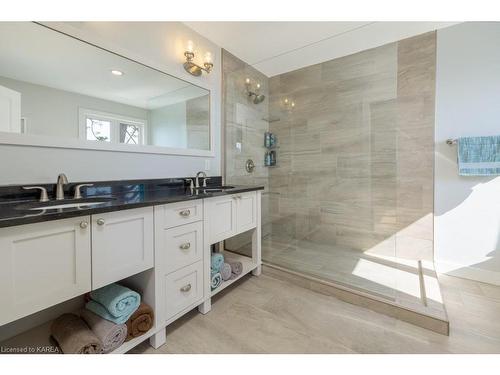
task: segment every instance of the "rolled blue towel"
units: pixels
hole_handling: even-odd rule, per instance
[[[86,303],[85,308],[90,311],[99,316],[107,320],[116,324],[125,324],[132,314],[128,315],[124,315],[120,317],[116,317],[110,314],[108,310],[105,307],[98,303],[92,300],[90,300],[90,301]]]
[[[222,280],[222,275],[218,272],[212,272],[211,275],[211,290],[213,290],[219,287],[222,283],[223,279]]]
[[[218,253],[213,253],[211,256],[211,270],[214,272],[220,272],[222,266],[224,262],[224,257],[222,254]]]
[[[232,274],[232,270],[230,264],[226,263],[223,263],[222,267],[221,265],[220,273],[222,277],[223,280],[225,281],[230,279]]]
[[[91,292],[90,295],[91,300],[86,304],[86,308],[98,315],[106,319],[119,324],[126,322],[131,315],[136,311],[140,304],[141,298],[138,293],[118,284],[114,283]]]

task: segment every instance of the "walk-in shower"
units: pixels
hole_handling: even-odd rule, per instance
[[[263,227],[263,261],[268,264],[326,281],[397,304],[429,308],[440,306],[441,302],[433,267],[433,201],[435,32],[423,35],[268,78],[227,52],[223,52],[223,80],[225,139],[225,183],[264,184],[262,217]],[[265,157],[269,151],[263,141],[265,132],[272,134],[278,139],[272,149],[278,160],[274,166],[266,166]],[[248,84],[247,76],[261,83],[260,92],[263,98],[259,105],[247,100]],[[243,236],[226,244],[232,250],[244,252],[249,240]],[[250,158],[257,164],[253,173],[246,173],[244,162]]]

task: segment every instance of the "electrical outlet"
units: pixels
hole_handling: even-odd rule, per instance
[[[210,159],[205,159],[205,171],[209,171],[210,169]]]

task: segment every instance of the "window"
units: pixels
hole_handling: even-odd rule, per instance
[[[117,114],[95,111],[88,109],[80,108],[80,138],[89,141],[129,144],[136,145],[141,145],[145,143],[146,120],[127,117]]]
[[[100,120],[96,118],[86,117],[86,140],[100,141],[105,142],[111,142],[111,122],[104,120]]]

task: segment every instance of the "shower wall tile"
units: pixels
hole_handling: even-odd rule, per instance
[[[432,252],[432,219],[422,220],[432,214],[435,60],[435,32],[423,35],[301,69],[270,78],[269,114],[271,118],[280,119],[269,124],[270,130],[278,135],[280,147],[278,151],[278,166],[269,170],[270,202],[272,209],[272,236],[299,241],[306,238],[322,246],[341,245],[352,249],[416,259],[427,259]],[[283,104],[285,99],[295,102],[293,110]]]

